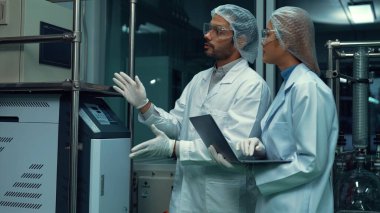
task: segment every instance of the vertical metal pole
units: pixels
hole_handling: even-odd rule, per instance
[[[136,25],[135,27],[136,21],[136,6],[137,0],[131,0],[130,3],[130,14],[129,33],[129,56],[128,60],[129,70],[129,74],[133,79],[135,75],[135,33]],[[133,126],[133,105],[132,107],[130,103],[128,107],[129,115],[129,126],[131,133],[131,138],[132,140]]]
[[[333,47],[331,43],[333,42],[330,39],[327,43],[328,51],[328,68],[327,72],[331,74],[333,70]],[[333,90],[334,90],[333,85],[333,80],[332,76],[328,76],[327,83],[328,86]],[[335,93],[334,94],[335,96]]]
[[[277,82],[276,73],[276,66],[273,64],[265,64],[265,66],[266,74],[265,79],[271,91],[274,97],[277,92],[276,89]],[[276,8],[276,1],[274,0],[267,0],[266,3],[266,20],[269,21],[272,14]]]
[[[129,74],[131,78],[134,78],[135,74],[135,43],[136,21],[136,8],[137,0],[130,0],[130,10],[129,31],[129,53],[128,62],[129,70]],[[134,139],[134,110],[132,105],[128,103],[128,119],[130,134],[131,138],[130,139],[132,145],[133,145]],[[131,182],[130,187],[132,190],[133,176],[133,164],[131,159],[130,166],[130,178]],[[133,193],[130,189],[130,212],[132,211],[133,203]]]
[[[332,91],[336,105],[337,112],[338,116],[338,122],[339,120],[339,94],[335,91],[336,87],[334,87],[334,85],[340,86],[339,77],[335,79],[334,79],[333,74],[334,67],[333,62],[333,48],[332,41],[330,40],[328,40],[326,46],[327,44],[328,52],[328,67],[326,72],[327,84],[330,88]],[[333,167],[330,174],[330,178],[334,180],[335,180],[336,176],[335,178],[334,168]],[[337,62],[337,66],[339,65],[339,61],[337,59],[336,64]],[[336,80],[337,79],[338,80],[337,83],[333,80]],[[334,196],[335,198],[335,194],[334,192]],[[336,68],[339,69],[339,67]]]
[[[333,82],[334,86],[334,93],[335,103],[336,104],[338,119],[340,116],[340,80],[339,76],[333,79],[335,80]],[[340,63],[339,59],[336,59],[335,61],[336,67],[335,67],[338,73],[340,73]]]
[[[256,14],[257,26],[260,33],[260,30],[265,28],[265,21],[266,21],[265,17],[264,4],[267,2],[263,1],[256,1]],[[263,47],[262,47],[260,38],[259,36],[258,55],[257,53],[256,64],[256,72],[260,74],[263,78],[265,78],[264,67],[265,67],[263,61],[262,62],[263,54]]]
[[[79,120],[78,116],[79,106],[79,90],[80,84],[79,80],[80,58],[80,47],[81,35],[80,31],[81,11],[81,0],[74,0],[74,6],[73,10],[74,16],[74,21],[73,25],[75,38],[73,44],[73,58],[72,56],[73,64],[73,71],[72,75],[73,87],[72,93],[71,128],[71,135],[72,139],[70,149],[71,152],[70,159],[70,213],[76,213],[77,207],[77,178],[78,156],[78,126]]]

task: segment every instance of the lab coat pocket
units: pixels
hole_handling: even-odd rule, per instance
[[[206,203],[207,211],[211,213],[235,213],[239,212],[239,208],[240,186],[239,181],[235,180],[208,180],[206,183]]]
[[[268,140],[269,143],[267,149],[268,157],[275,159],[281,159],[286,160],[290,158],[292,154],[296,151],[296,146],[295,142],[292,138],[291,128],[289,127],[289,123],[287,122],[276,122],[271,125],[270,130],[268,133],[270,140]]]

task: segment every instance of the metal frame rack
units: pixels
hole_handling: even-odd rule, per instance
[[[350,42],[342,42],[338,40],[333,41],[329,39],[326,44],[328,51],[328,68],[325,76],[328,80],[327,82],[328,86],[332,89],[335,99],[337,106],[338,111],[339,109],[339,100],[340,96],[339,89],[339,76],[344,78],[348,76],[343,76],[339,71],[340,60],[344,58],[353,58],[355,53],[345,53],[338,50],[338,48],[349,47],[373,47],[380,46],[380,41],[362,42],[348,41]],[[380,53],[368,53],[367,55],[370,57],[380,57]],[[334,58],[335,60],[335,70],[334,67]]]
[[[369,139],[369,120],[368,112],[369,84],[373,82],[373,77],[368,69],[369,58],[373,58],[380,57],[379,51],[375,51],[374,47],[380,47],[380,41],[376,41],[364,42],[360,41],[356,42],[342,42],[338,40],[333,41],[329,40],[326,44],[328,51],[328,68],[326,72],[327,84],[332,90],[336,104],[339,116],[340,100],[340,83],[350,83],[352,87],[352,141],[353,151],[344,151],[345,142],[344,133],[340,132],[337,144],[336,154],[336,172],[341,174],[337,175],[336,181],[334,185],[335,206],[337,212],[345,212],[347,207],[341,200],[342,196],[345,196],[345,190],[354,190],[346,186],[341,185],[347,183],[350,185],[355,180],[356,186],[363,184],[360,176],[365,174],[367,178],[373,182],[377,179],[376,175],[369,172],[358,175],[352,176],[353,173],[344,174],[348,160],[347,155],[351,155],[351,160],[355,160],[360,170],[365,163],[367,157],[370,159],[371,165],[375,171],[380,171],[380,144],[378,134],[376,134],[375,142],[376,148],[376,152],[375,156],[371,156],[367,155]],[[340,72],[340,66],[341,60],[352,59],[353,63],[353,69],[351,74],[344,74]],[[370,197],[364,204],[369,205],[372,201]],[[371,206],[372,210],[379,210],[377,206]],[[350,52],[344,52],[345,47]],[[352,198],[356,195],[350,195]]]
[[[368,71],[368,58],[380,57],[380,53],[367,49],[371,47],[380,47],[380,41],[360,42],[362,41],[354,42],[342,42],[338,40],[333,41],[329,40],[326,44],[328,51],[328,68],[326,72],[327,84],[332,90],[336,103],[338,114],[339,116],[340,86],[340,80],[343,79],[353,85],[353,134],[353,148],[360,152],[362,151],[366,152],[368,141],[368,86],[371,82],[372,78]],[[353,58],[353,69],[352,76],[345,75],[340,72],[340,61],[349,58]],[[355,48],[354,52],[350,53],[343,52],[342,48]]]

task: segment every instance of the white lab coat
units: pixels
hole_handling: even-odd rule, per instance
[[[325,84],[316,74],[308,69],[304,64],[300,64],[293,71],[287,81],[283,83],[276,97],[262,121],[262,141],[266,148],[268,159],[291,159],[292,163],[268,166],[255,166],[254,171],[257,186],[261,194],[257,199],[256,213],[288,212],[295,213],[333,213],[333,199],[332,182],[330,174],[334,160],[334,155],[338,133],[338,124],[336,107],[331,90]]]
[[[211,114],[214,118],[232,147],[238,142],[251,136],[259,136],[261,132],[260,122],[270,104],[270,93],[266,82],[254,71],[248,65],[247,60],[242,60],[233,67],[219,83],[208,93],[212,69],[205,70],[197,74],[186,87],[181,96],[176,102],[175,108],[168,113],[155,106],[156,112],[144,121],[140,115],[139,120],[148,125],[154,124],[171,138],[180,140],[180,156],[177,162],[176,171],[170,205],[170,213],[210,212],[237,213],[243,213],[255,208],[246,185],[246,175],[241,172],[233,172],[217,166],[210,156],[208,150],[190,122],[188,117]],[[254,185],[254,179],[250,179],[249,184]]]

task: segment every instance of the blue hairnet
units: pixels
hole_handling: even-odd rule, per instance
[[[213,17],[216,15],[223,17],[230,25],[234,33],[233,41],[235,46],[243,58],[252,63],[255,61],[257,55],[258,43],[258,31],[257,26],[256,19],[251,12],[241,7],[235,5],[229,4],[219,6],[211,11],[211,16]]]
[[[314,72],[319,73],[320,71],[317,61],[316,55],[315,42],[315,38],[314,25],[308,13],[304,10],[298,7],[294,7],[286,6],[287,7],[282,7],[274,11],[270,19],[277,38],[283,48],[289,51],[292,55],[298,59]]]

